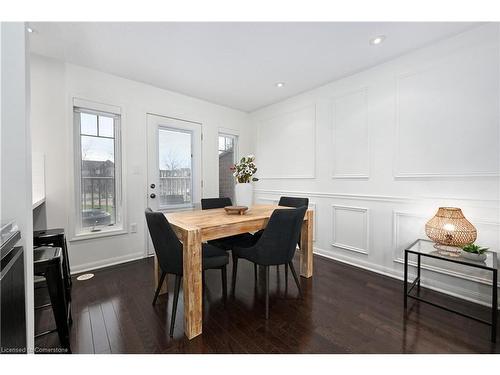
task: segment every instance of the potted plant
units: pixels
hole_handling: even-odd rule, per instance
[[[236,205],[241,206],[251,207],[253,202],[253,190],[252,181],[258,181],[258,179],[252,176],[257,172],[257,168],[254,162],[256,156],[252,155],[248,155],[241,158],[240,162],[235,164],[231,169],[233,170],[233,175],[236,179],[237,183],[235,187],[235,195]]]
[[[461,248],[461,254],[463,257],[471,260],[482,261],[486,260],[487,256],[486,254],[485,254],[488,249],[489,248],[483,248],[473,243],[466,245]]]

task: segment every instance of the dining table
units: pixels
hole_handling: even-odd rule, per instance
[[[215,209],[168,212],[164,214],[183,245],[183,280],[184,332],[188,339],[192,339],[202,333],[202,243],[207,241],[249,232],[255,232],[265,228],[270,217],[275,209],[290,209],[290,207],[284,207],[276,205],[253,205],[243,214],[229,214],[222,208]],[[300,241],[300,276],[307,278],[313,277],[313,209],[308,209],[305,214],[301,230]],[[155,285],[157,285],[161,272],[155,255],[154,269]],[[166,282],[159,294],[167,293]]]

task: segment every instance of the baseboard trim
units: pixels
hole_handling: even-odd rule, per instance
[[[72,267],[71,274],[73,275],[81,273],[100,269],[133,261],[148,257],[149,256],[142,251],[142,252],[135,253],[129,254],[122,256],[111,258],[105,260],[86,263],[81,265]]]
[[[314,254],[321,257],[332,260],[371,272],[372,272],[398,280],[403,281],[404,277],[400,275],[398,271],[390,270],[385,271],[385,270],[378,269],[370,265],[362,264],[336,256],[322,249],[314,248]],[[480,293],[476,293],[463,289],[463,293],[454,292],[434,285],[430,285],[422,279],[422,286],[428,289],[454,297],[461,299],[487,307],[491,307],[491,303],[484,301],[480,299],[482,295]]]

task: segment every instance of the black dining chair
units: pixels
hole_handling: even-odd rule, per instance
[[[245,233],[213,240],[209,240],[208,243],[218,247],[227,251],[232,250],[235,246],[244,247],[249,247],[255,244],[255,237],[250,233]],[[227,197],[223,197],[221,198],[205,198],[201,199],[201,204],[202,210],[221,208],[232,205],[231,199]],[[257,266],[254,266],[254,274],[255,280],[257,277]]]
[[[171,322],[170,327],[170,336],[174,336],[173,335],[177,306],[181,282],[183,274],[183,246],[163,213],[159,212],[154,212],[148,207],[145,212],[146,220],[160,268],[162,272],[160,278],[153,300],[152,304],[155,305],[157,299],[161,288],[167,274],[171,274],[175,275],[174,299],[173,301]],[[225,251],[209,244],[204,243],[202,246],[202,268],[203,272],[209,269],[220,269],[222,277],[222,287],[224,302],[227,297],[227,279],[226,266],[228,263],[228,256]]]
[[[290,268],[299,292],[300,296],[302,296],[299,280],[292,261],[296,248],[305,214],[307,210],[307,206],[298,208],[282,209],[274,210],[262,235],[254,246],[246,248],[236,246],[233,250],[233,267],[232,290],[235,294],[237,268],[239,258],[243,258],[260,266],[265,268],[265,295],[266,319],[269,319],[269,266],[285,264]]]
[[[278,204],[279,206],[296,208],[305,206],[308,207],[309,203],[309,199],[300,197],[293,197],[281,196]],[[262,229],[254,234],[255,242],[262,235],[263,231]],[[285,263],[285,280],[288,281],[288,267]],[[299,234],[298,245],[300,248],[300,236]],[[277,270],[280,268],[277,266]]]
[[[230,198],[228,197],[224,197],[220,198],[205,198],[201,199],[201,202],[202,210],[211,209],[223,208],[227,206],[232,206],[232,202]]]

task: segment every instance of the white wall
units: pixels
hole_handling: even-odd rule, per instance
[[[15,220],[21,233],[22,238],[20,244],[24,245],[24,260],[26,311],[27,345],[28,350],[32,351],[34,347],[34,309],[33,286],[33,256],[32,223],[31,155],[31,142],[29,122],[29,99],[30,85],[29,78],[28,43],[24,22],[8,23],[3,22],[1,26],[1,146],[1,203],[0,210],[2,223]]]
[[[122,129],[124,200],[126,212],[126,224],[137,223],[138,232],[97,239],[70,241],[70,259],[74,272],[142,257],[145,253],[145,229],[144,212],[147,202],[146,114],[151,113],[200,122],[203,128],[202,164],[204,185],[203,197],[218,197],[218,162],[217,139],[219,127],[237,130],[239,134],[239,150],[241,154],[253,152],[251,134],[247,125],[248,114],[203,101],[104,73],[35,55],[31,55],[33,151],[45,154],[46,199],[47,227],[63,227],[69,229],[69,216],[74,214],[71,203],[73,191],[72,97],[121,107],[122,117]]]
[[[398,58],[386,63],[254,112],[250,116],[256,139],[256,161],[261,173],[256,189],[256,200],[263,202],[276,201],[280,195],[308,196],[316,211],[315,251],[319,254],[396,277],[402,277],[402,250],[417,237],[426,238],[422,227],[440,205],[459,206],[479,230],[478,243],[497,250],[499,246],[499,62],[500,42],[498,24],[488,24]],[[454,277],[445,276],[440,268],[423,274],[428,286],[483,302],[488,301],[489,290],[482,284],[472,283],[471,279],[485,283],[486,274],[465,275],[463,269],[454,270]],[[282,150],[278,157],[274,151],[278,149]]]

